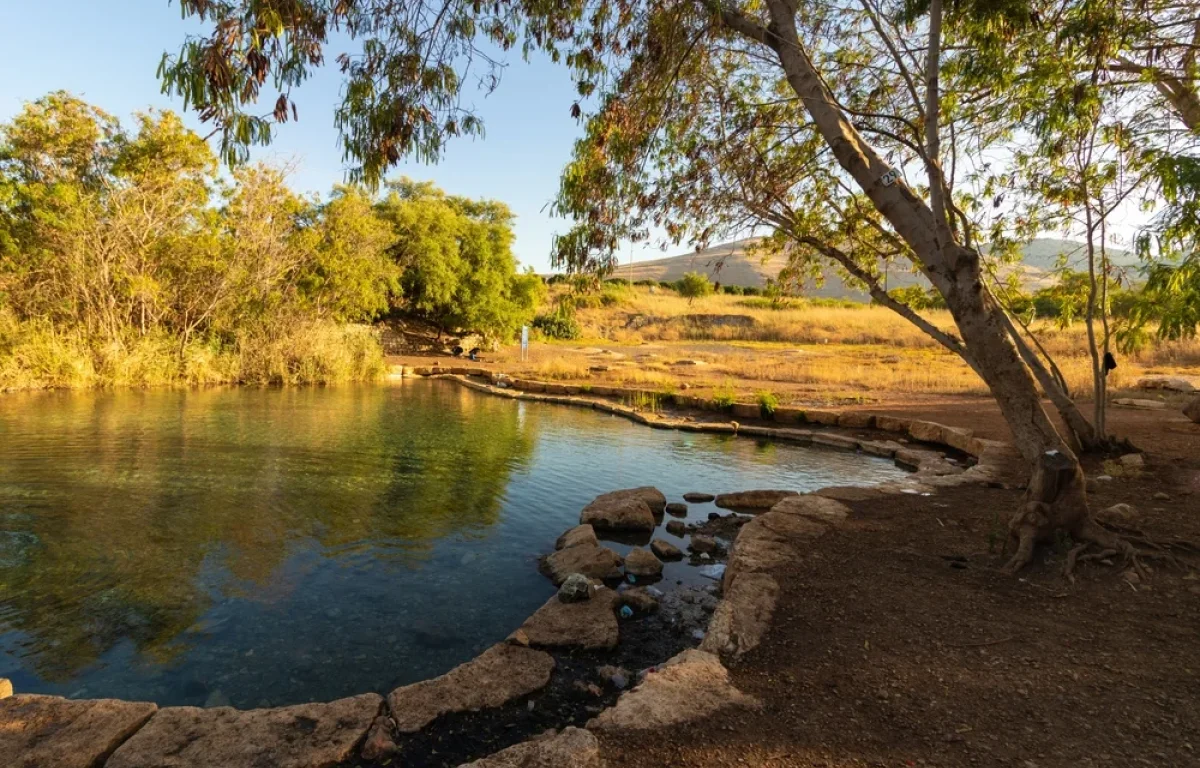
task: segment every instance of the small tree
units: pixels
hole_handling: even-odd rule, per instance
[[[696,272],[687,272],[677,283],[678,291],[681,296],[688,299],[689,306],[698,298],[704,298],[713,294],[714,290],[713,286],[706,275]]]

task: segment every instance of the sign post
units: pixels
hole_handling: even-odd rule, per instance
[[[522,326],[520,341],[520,360],[523,362],[528,360],[529,342],[529,326]]]

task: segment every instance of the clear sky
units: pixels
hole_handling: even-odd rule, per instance
[[[53,90],[66,89],[125,121],[134,112],[151,106],[181,111],[183,104],[162,95],[155,73],[164,50],[176,51],[188,33],[201,30],[197,24],[183,21],[177,1],[151,0],[0,0],[0,121],[8,121],[27,103]],[[552,235],[566,229],[567,222],[550,217],[547,206],[557,190],[559,173],[568,160],[574,140],[583,130],[569,114],[575,92],[566,69],[544,60],[527,64],[517,55],[511,58],[498,91],[491,95],[467,94],[485,121],[486,138],[456,140],[438,165],[405,164],[394,173],[432,181],[453,194],[501,199],[516,212],[516,252],[522,263],[546,272]],[[301,119],[279,127],[273,145],[255,150],[254,158],[294,163],[293,189],[324,194],[343,179],[344,165],[333,117],[334,105],[340,102],[340,73],[329,65],[295,94]],[[184,115],[191,126],[206,135],[209,131],[192,115]],[[662,256],[656,249],[646,255]]]

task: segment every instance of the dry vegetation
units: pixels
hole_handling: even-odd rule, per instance
[[[535,342],[528,363],[519,363],[513,349],[501,353],[505,367],[545,380],[609,382],[663,391],[733,389],[743,401],[764,390],[777,394],[782,402],[837,402],[874,400],[900,395],[986,394],[985,385],[965,364],[888,309],[872,306],[833,306],[796,301],[778,310],[762,299],[720,294],[691,302],[663,289],[629,288],[609,291],[606,302],[577,312],[585,336],[577,342]],[[1162,344],[1133,356],[1118,355],[1119,368],[1109,377],[1113,390],[1129,387],[1147,373],[1195,375],[1200,367],[1200,341]],[[1059,364],[1074,392],[1090,390],[1091,372],[1084,326],[1076,325],[1064,330],[1047,323],[1037,325],[1037,334]],[[953,328],[948,312],[926,313],[940,327]],[[741,316],[746,319],[723,325],[711,316]]]

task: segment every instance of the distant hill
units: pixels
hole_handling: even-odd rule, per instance
[[[785,265],[784,257],[775,256],[763,261],[761,257],[748,251],[755,237],[717,245],[701,251],[672,257],[621,264],[612,276],[636,281],[641,280],[673,281],[692,271],[706,273],[714,282],[729,285],[764,287],[768,278],[776,277]],[[1065,239],[1039,238],[1023,247],[1023,282],[1032,289],[1044,287],[1051,282],[1053,272],[1062,257],[1074,269],[1086,269],[1085,244]],[[843,283],[834,270],[828,269],[822,286],[807,286],[803,293],[808,296],[867,301],[865,293],[851,288]],[[888,289],[926,282],[922,277],[894,269],[885,276]],[[1136,266],[1137,258],[1133,253],[1123,250],[1110,250],[1110,258],[1115,265],[1128,268]],[[1004,271],[1014,268],[1006,265]]]

